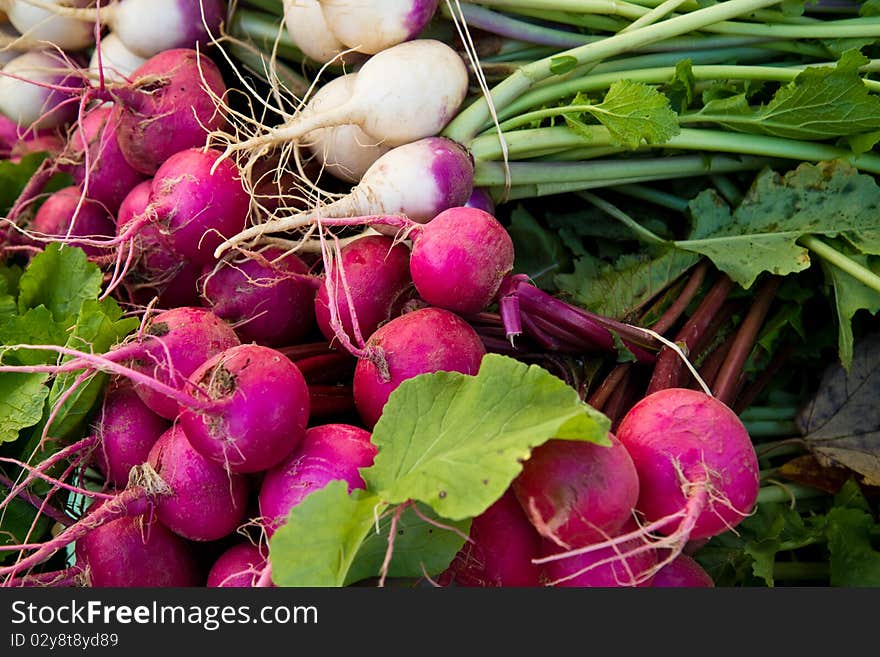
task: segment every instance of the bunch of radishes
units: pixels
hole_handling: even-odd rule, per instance
[[[54,347],[67,360],[54,366],[1,365],[0,371],[105,372],[113,375],[86,437],[25,470],[3,505],[66,458],[99,475],[100,487],[61,481],[61,489],[90,499],[87,513],[41,544],[21,546],[21,557],[0,569],[4,585],[60,583],[97,586],[250,586],[271,584],[266,540],[309,493],[338,478],[362,488],[360,470],[374,461],[371,433],[393,389],[418,374],[441,371],[475,374],[494,341],[478,320],[515,292],[513,241],[473,183],[474,163],[464,146],[438,135],[459,109],[469,88],[467,66],[447,43],[418,37],[438,2],[288,2],[286,24],[306,54],[320,61],[346,57],[356,70],[330,80],[275,126],[262,125],[249,139],[237,139],[237,127],[257,125],[237,109],[212,47],[227,8],[221,2],[148,1],[149,21],[142,0],[122,0],[97,9],[35,0],[1,4],[22,38],[52,45],[6,64],[0,78],[0,111],[7,122],[8,153],[48,149],[48,156],[6,217],[1,233],[11,253],[35,253],[52,241],[82,249],[104,272],[103,296],[113,296],[142,317],[139,330],[104,354]],[[558,440],[536,449],[509,491],[471,527],[471,540],[441,579],[467,585],[642,584],[676,580],[675,567],[700,571],[685,556],[687,544],[735,526],[756,501],[757,467],[749,437],[728,407],[704,393],[674,389],[646,398],[620,423],[610,447]],[[295,189],[315,191],[317,185],[286,166],[289,152],[301,150],[341,182],[353,185],[325,203],[312,203],[291,214],[282,177],[291,176]],[[613,350],[619,328],[563,305],[555,307],[578,349]],[[41,572],[39,565],[73,543],[77,561],[61,572]],[[58,172],[71,176],[74,184],[46,196],[44,185]],[[505,339],[515,311],[503,303]],[[645,345],[628,345],[648,362],[654,356]],[[266,198],[258,194],[265,179],[275,191]]]

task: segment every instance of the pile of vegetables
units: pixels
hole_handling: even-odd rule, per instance
[[[0,3],[0,578],[3,586],[135,587],[400,586],[580,587],[867,586],[880,584],[880,385],[877,378],[880,296],[880,98],[874,78],[880,23],[871,2],[657,1],[222,0],[8,0]]]

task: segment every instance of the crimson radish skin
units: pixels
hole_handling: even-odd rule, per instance
[[[514,263],[514,248],[512,239],[506,230],[494,216],[477,208],[458,207],[445,210],[424,225],[424,229],[414,233],[410,267],[413,283],[420,296],[429,304],[463,314],[473,314],[483,311],[494,299],[504,277],[512,271]]]
[[[163,51],[151,57],[131,75],[132,83],[123,87],[108,89],[108,99],[115,100],[120,116],[116,135],[124,157],[131,167],[148,177],[154,175],[161,164],[176,153],[185,149],[205,146],[210,131],[217,130],[226,125],[226,117],[217,107],[215,97],[224,98],[226,86],[219,68],[209,57],[191,49],[179,48]]]
[[[128,484],[130,469],[147,461],[151,448],[162,434],[171,426],[169,421],[154,413],[145,405],[129,383],[121,380],[114,383],[105,394],[99,418],[95,430],[100,440],[100,448],[97,452],[98,467],[112,485],[118,489],[124,488]]]
[[[344,333],[354,342],[355,338],[352,317],[352,308],[361,334],[365,340],[383,323],[391,319],[397,301],[413,283],[409,272],[410,254],[409,247],[386,236],[378,235],[367,235],[341,247],[338,259],[334,260],[331,272],[325,276],[314,297],[314,309],[319,329],[328,340],[333,341],[338,337],[331,323],[331,303],[334,308]],[[343,277],[349,293],[351,306],[343,284]]]
[[[87,574],[89,586],[97,588],[110,587],[193,587],[202,585],[201,570],[192,544],[170,531],[156,519],[141,515],[116,519],[90,530],[88,534],[76,541],[75,548],[77,566],[82,567]]]
[[[414,39],[422,32],[437,10],[438,0],[374,0],[370,1],[358,0],[320,0],[320,4],[329,29],[344,45],[361,53],[374,54],[406,41]]]
[[[347,482],[349,490],[366,488],[358,469],[371,466],[377,450],[371,441],[371,433],[363,428],[343,423],[332,423],[313,426],[308,429],[300,446],[282,462],[267,471],[263,477],[258,497],[259,509],[266,531],[270,536],[285,523],[290,510],[312,492],[322,488],[330,481],[343,480]]]
[[[713,579],[693,557],[681,553],[675,559],[658,570],[651,581],[651,588],[713,588],[715,584]]]
[[[640,494],[637,507],[649,523],[671,518],[661,530],[665,533],[683,533],[684,540],[712,537],[736,526],[751,512],[756,501],[759,487],[758,461],[749,434],[737,416],[728,406],[701,391],[679,388],[667,388],[640,399],[622,418],[616,434],[631,456],[639,476]]]
[[[540,554],[541,538],[523,511],[512,490],[508,489],[500,498],[481,514],[473,518],[469,533],[470,542],[466,542],[456,555],[447,570],[437,578],[439,584],[466,587],[540,587],[541,568],[531,561]]]
[[[527,516],[539,534],[548,541],[564,548],[582,547],[617,533],[632,517],[634,508],[639,498],[639,481],[634,463],[620,441],[610,433],[611,446],[605,446],[587,442],[553,439],[535,448],[511,487]]]
[[[243,228],[248,217],[250,198],[242,184],[240,171],[235,163],[230,160],[217,161],[221,153],[213,149],[188,148],[177,152],[162,163],[152,179],[150,201],[147,211],[176,253],[195,263],[203,265],[213,262],[213,250],[227,237],[235,234]]]
[[[124,158],[116,137],[119,115],[114,113],[111,105],[103,105],[89,111],[80,120],[70,138],[69,143],[79,161],[74,165],[71,172],[75,183],[82,186],[87,182],[86,190],[88,197],[104,205],[111,214],[116,214],[122,201],[135,186],[144,180],[145,176],[132,168]]]
[[[205,457],[193,448],[179,425],[174,425],[161,435],[150,451],[148,462],[169,488],[171,493],[156,496],[155,505],[157,516],[161,523],[177,535],[195,541],[215,541],[230,534],[245,520],[249,490],[249,481],[242,475],[230,473],[221,465]]]
[[[452,371],[470,375],[476,374],[486,350],[480,338],[473,328],[456,314],[440,308],[426,307],[400,315],[380,327],[367,340],[366,347],[381,350],[383,365],[387,367],[388,379],[372,359],[360,358],[355,368],[353,390],[356,408],[365,425],[371,428],[375,425],[390,394],[403,381],[419,374],[440,371]]]
[[[210,588],[243,588],[254,587],[259,579],[261,572],[267,565],[267,556],[264,549],[249,542],[242,542],[234,545],[225,550],[212,565],[207,577],[206,586]]]
[[[177,307],[156,314],[148,320],[143,329],[138,355],[129,362],[130,368],[178,388],[183,388],[186,380],[200,365],[211,357],[241,343],[232,327],[208,309],[199,307]],[[167,419],[175,419],[179,411],[177,401],[141,383],[135,383],[134,388],[141,400],[154,412]]]
[[[220,317],[233,325],[242,342],[251,342],[272,347],[296,344],[306,338],[315,325],[314,299],[319,279],[309,274],[309,266],[298,256],[275,247],[271,247],[230,261],[224,261],[215,267],[206,267],[201,285],[202,295],[207,305]]]
[[[28,227],[34,238],[44,242],[47,238],[67,240],[66,235],[71,234],[67,244],[80,247],[88,256],[100,256],[107,252],[103,248],[75,240],[78,237],[84,239],[110,239],[116,232],[115,222],[104,206],[89,198],[83,198],[82,188],[72,185],[52,193],[42,204]]]
[[[602,587],[606,588],[627,587],[650,587],[658,561],[657,552],[649,548],[640,550],[646,544],[636,537],[616,547],[606,547],[590,552],[544,563],[542,578],[547,586],[564,587]],[[559,547],[548,541],[542,542],[541,558],[559,553]],[[637,524],[632,520],[624,525],[622,531],[630,532],[637,529]]]
[[[232,473],[251,473],[263,471],[277,464],[295,449],[304,437],[310,414],[309,390],[305,379],[295,364],[283,354],[275,349],[253,344],[241,344],[226,350],[207,360],[192,373],[189,381],[221,405],[215,410],[199,410],[192,408],[181,408],[179,422],[191,445],[204,456],[223,465]]]

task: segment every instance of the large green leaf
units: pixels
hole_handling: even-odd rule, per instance
[[[876,216],[880,209],[880,187],[870,175],[862,174],[847,162],[839,160],[815,164],[803,163],[783,176],[769,170],[762,172],[755,180],[746,198],[732,213],[719,203],[717,195],[711,189],[701,193],[689,205],[696,226],[700,227],[699,237],[674,242],[678,248],[705,255],[720,269],[747,290],[762,272],[784,275],[805,270],[812,264],[807,250],[797,242],[802,236],[813,235],[830,237],[841,236],[852,242],[872,246],[878,232]]]
[[[336,587],[343,586],[359,549],[367,535],[374,528],[375,518],[385,506],[377,496],[356,489],[349,495],[345,480],[330,481],[324,488],[312,492],[291,510],[286,523],[273,534],[269,543],[270,550],[269,557],[274,583],[280,586],[293,586]]]
[[[419,578],[425,576],[436,576],[446,569],[464,543],[470,527],[470,520],[460,521],[447,521],[436,516],[430,509],[420,505],[419,514],[412,505],[397,508],[403,511],[396,522],[387,574],[388,578]],[[348,574],[348,582],[353,583],[380,575],[389,547],[389,530],[392,523],[393,513],[386,513],[364,541]]]
[[[99,267],[88,260],[81,248],[64,246],[56,242],[49,243],[45,250],[34,257],[19,281],[19,312],[23,314],[30,308],[43,305],[51,311],[56,320],[61,321],[78,314],[82,302],[87,299],[96,299],[101,292],[102,274]]]
[[[438,372],[420,375],[404,382],[393,391],[373,432],[372,440],[379,450],[373,465],[361,471],[368,488],[388,503],[401,503],[411,499],[423,502],[444,518],[458,520],[479,515],[501,496],[519,472],[531,449],[554,437],[610,444],[608,433],[610,422],[607,417],[582,402],[574,389],[542,368],[496,354],[489,354],[484,357],[478,374],[472,376],[454,372]]]
[[[39,422],[43,414],[43,405],[50,391],[45,385],[49,375],[40,373],[3,372],[0,375],[0,443],[13,441],[17,439],[20,431]]]

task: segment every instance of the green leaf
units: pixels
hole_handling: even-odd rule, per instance
[[[572,274],[559,274],[554,278],[560,291],[579,305],[601,315],[621,320],[629,319],[650,300],[700,260],[699,255],[672,249],[659,250],[653,249],[643,249],[639,252],[622,256],[613,263],[605,263],[590,256],[577,258]]]
[[[106,352],[139,326],[138,318],[121,318],[122,312],[117,303],[111,298],[100,301],[88,299],[83,302],[79,316],[66,344],[67,347],[98,353]],[[96,373],[84,384],[71,393],[57,411],[51,429],[51,435],[57,438],[64,438],[80,427],[91,415],[94,408],[99,401],[108,377],[102,373]],[[80,372],[70,372],[59,375],[54,379],[48,400],[49,408],[54,408],[75,382]],[[68,361],[72,357],[63,357],[62,362]]]
[[[324,488],[314,491],[291,509],[286,524],[276,530],[269,542],[269,558],[274,583],[279,586],[302,587],[338,587],[343,586],[360,547],[369,532],[374,529],[375,517],[383,506],[380,499],[374,495],[357,489],[349,495],[346,481],[336,480],[328,483]]]
[[[685,59],[676,64],[675,71],[671,80],[662,87],[662,91],[666,95],[670,102],[670,106],[681,112],[686,110],[689,105],[694,101],[696,81],[692,68],[692,63],[690,59]]]
[[[423,502],[444,518],[458,520],[478,515],[499,498],[519,472],[531,449],[554,437],[608,444],[609,419],[581,401],[574,389],[542,368],[496,354],[488,354],[483,359],[478,374],[473,376],[452,372],[438,372],[420,375],[405,381],[393,391],[373,432],[372,440],[379,450],[373,465],[361,471],[368,488],[388,503],[401,503],[411,499]]]
[[[19,281],[20,292],[18,301],[20,313],[24,314],[27,310],[42,304],[51,311],[56,320],[63,321],[78,314],[81,305],[84,300],[97,298],[101,290],[102,276],[100,268],[93,263],[89,262],[84,252],[78,247],[63,246],[56,242],[49,243],[45,250],[34,257]]]
[[[654,87],[622,78],[612,83],[602,103],[594,107],[590,113],[608,129],[613,142],[630,149],[635,149],[644,143],[656,145],[664,143],[680,132],[676,113],[671,109],[668,98]]]
[[[880,311],[880,292],[876,291],[834,265],[823,260],[822,267],[834,290],[834,300],[838,321],[838,357],[845,368],[849,369],[852,361],[854,343],[852,320],[856,313],[863,310],[873,315]],[[847,254],[850,259],[876,272],[880,272],[880,266],[871,267],[871,264],[877,261],[876,257],[853,254]]]
[[[17,199],[28,182],[47,156],[46,151],[24,155],[18,163],[7,160],[0,160],[0,216],[5,216]]]
[[[39,422],[43,413],[43,405],[49,393],[49,389],[44,385],[50,375],[43,373],[1,372],[0,377],[0,443],[15,441],[18,437],[19,431],[32,426]]]
[[[707,103],[703,109],[695,115],[699,120],[715,122],[734,130],[805,140],[820,140],[872,131],[880,129],[880,97],[871,94],[859,75],[859,67],[869,61],[855,50],[847,50],[834,66],[811,66],[806,68],[791,82],[779,88],[769,103],[757,108],[749,107],[744,96],[737,96],[723,105],[721,101]]]
[[[425,575],[436,576],[446,569],[464,543],[470,527],[470,520],[460,521],[448,521],[437,517],[429,508],[419,505],[419,514],[410,506],[404,508],[396,524],[396,531],[391,548],[392,554],[387,573],[389,578],[419,578]],[[388,535],[392,519],[392,513],[386,513],[379,522],[378,530],[371,531],[359,550],[348,574],[347,584],[356,582],[380,575],[388,548]],[[458,532],[443,527],[454,527]]]
[[[827,514],[829,559],[831,573],[830,582],[832,586],[845,587],[880,587],[880,554],[872,545],[872,531],[877,527],[869,511],[850,508],[834,508]]]
[[[556,271],[567,269],[570,259],[556,232],[542,227],[530,212],[520,205],[511,210],[511,221],[508,231],[513,241],[515,257],[514,272],[527,274],[533,283],[548,291],[554,291],[553,275]]]
[[[31,504],[14,497],[5,508],[0,511],[0,547],[21,545],[25,542],[34,543],[42,540],[53,523],[47,516],[41,516],[37,521],[32,532],[31,528],[37,515],[37,511]],[[0,551],[0,562],[18,556],[20,552],[14,551]],[[6,499],[9,489],[0,486],[0,499]]]
[[[43,304],[26,311],[23,315],[14,315],[6,319],[0,326],[0,344],[5,345],[23,344],[62,345],[66,342],[69,336],[65,326],[61,323],[57,322],[50,311]],[[3,361],[9,363],[13,362],[23,365],[45,364],[57,361],[57,354],[44,350],[35,350],[21,349],[11,350],[3,349]]]
[[[804,163],[782,176],[768,170],[758,175],[746,197],[733,213],[721,205],[713,192],[703,192],[690,202],[690,210],[695,226],[699,227],[699,237],[673,242],[678,248],[705,255],[718,267],[747,290],[762,272],[784,275],[801,271],[809,267],[811,262],[808,251],[796,242],[804,235],[842,236],[853,242],[877,231],[875,215],[880,208],[880,188],[871,176],[859,172],[844,160],[814,163]]]

